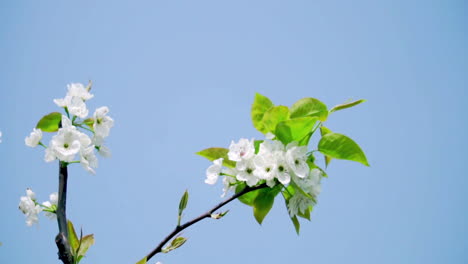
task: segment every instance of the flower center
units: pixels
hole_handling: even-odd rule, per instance
[[[250,174],[253,172],[253,169],[249,168],[248,167],[246,171],[249,175]]]
[[[282,172],[285,170],[284,166],[280,165],[278,168],[279,171]]]
[[[66,142],[64,145],[64,148],[68,148],[69,146],[68,142],[67,144]]]

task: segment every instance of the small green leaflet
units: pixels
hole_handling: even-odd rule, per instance
[[[293,141],[297,141],[299,142],[311,132],[314,126],[317,121],[317,117],[300,117],[302,118],[297,118],[284,121],[278,123],[275,133],[276,137],[285,145]]]
[[[266,129],[262,121],[265,113],[267,110],[274,106],[270,99],[258,93],[256,93],[253,104],[252,105],[251,112],[251,116],[254,127],[259,131],[263,133],[267,133]]]
[[[274,106],[265,112],[262,120],[265,131],[274,133],[277,125],[279,122],[284,121],[289,119],[289,108],[285,106]]]
[[[215,148],[209,148],[196,153],[196,154],[206,158],[211,161],[218,160],[216,159],[223,158],[223,165],[227,167],[233,168],[237,165],[236,164],[235,162],[228,159],[228,155],[226,154],[230,151],[229,150],[224,148],[219,148],[213,147]]]
[[[364,165],[369,166],[367,159],[364,153],[357,143],[348,137],[344,135],[336,133],[328,133],[323,136],[319,142],[318,146],[318,150],[322,153],[332,158],[348,160],[359,162]]]
[[[326,120],[328,116],[328,111],[327,107],[324,103],[317,99],[313,98],[303,98],[294,103],[290,110],[291,114],[290,115],[291,119],[300,117],[304,117],[308,116],[312,117],[316,117],[322,122]]]
[[[341,104],[334,107],[330,110],[330,113],[340,110],[352,107],[362,103],[366,101],[365,99],[361,99],[353,102]]]
[[[264,219],[271,209],[274,203],[274,200],[276,196],[280,191],[282,187],[281,185],[278,185],[273,188],[260,189],[258,194],[256,198],[254,199],[253,204],[253,210],[254,216],[258,223],[261,225]]]
[[[60,123],[62,118],[62,114],[58,112],[52,112],[42,117],[39,121],[36,126],[36,128],[40,129],[44,132],[54,132],[58,131]]]

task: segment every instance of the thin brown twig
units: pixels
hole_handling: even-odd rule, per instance
[[[157,247],[150,252],[146,257],[147,262],[155,255],[162,252],[163,246],[167,243],[174,237],[183,230],[196,223],[206,218],[210,218],[214,212],[230,202],[249,192],[253,191],[267,187],[266,183],[261,185],[252,187],[247,187],[243,190],[235,194],[229,198],[218,204],[208,211],[193,219],[181,225],[175,227],[175,229],[160,242]]]

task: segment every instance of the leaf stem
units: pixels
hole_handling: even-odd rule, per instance
[[[180,232],[185,229],[198,222],[206,218],[211,218],[211,216],[214,212],[230,202],[238,198],[243,195],[252,191],[268,187],[265,183],[257,186],[251,187],[247,187],[243,190],[235,194],[229,198],[218,204],[208,211],[193,219],[181,225],[176,226],[176,228],[159,243],[156,248],[151,251],[146,257],[147,262],[155,255],[162,252],[162,247]]]

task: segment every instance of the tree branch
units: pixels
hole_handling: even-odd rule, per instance
[[[163,246],[167,243],[174,237],[183,230],[196,223],[206,218],[210,218],[214,212],[230,202],[249,192],[253,191],[267,187],[266,183],[261,185],[252,187],[247,187],[239,193],[234,194],[234,195],[215,206],[213,208],[197,217],[183,224],[178,226],[165,238],[159,243],[157,247],[146,256],[147,261],[151,259],[155,254],[162,252]]]
[[[67,185],[68,176],[67,163],[60,161],[59,164],[59,180],[58,201],[56,213],[59,230],[59,233],[56,237],[55,241],[59,250],[58,255],[64,264],[71,264],[73,261],[70,248],[70,245],[68,241],[68,228],[66,214],[66,207]]]

